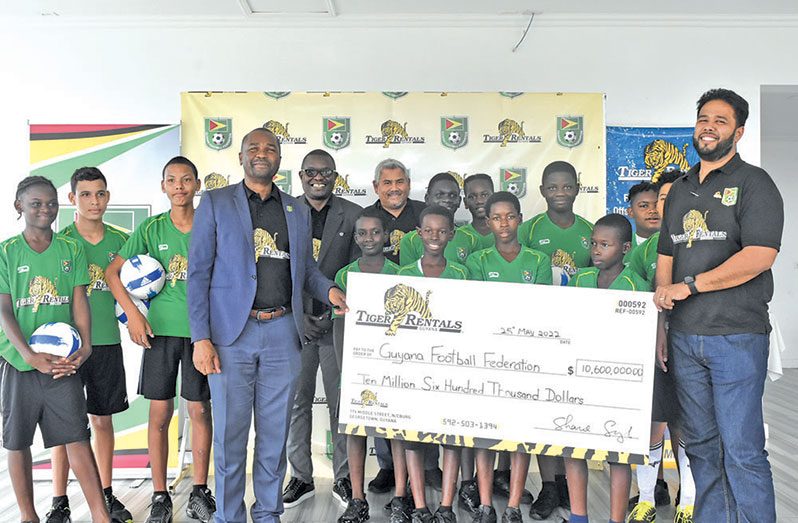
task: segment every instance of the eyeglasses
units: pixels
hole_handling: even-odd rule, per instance
[[[310,178],[314,178],[318,175],[320,175],[324,178],[328,179],[333,177],[337,175],[337,172],[335,170],[327,168],[328,169],[320,169],[306,168],[301,171],[306,177]]]

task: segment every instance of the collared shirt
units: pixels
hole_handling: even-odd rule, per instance
[[[311,215],[312,237],[312,252],[314,260],[318,261],[322,242],[323,234],[327,218],[330,208],[330,200],[327,201],[322,209],[317,211],[305,197]],[[313,301],[312,314],[318,316],[325,312],[328,307],[321,302],[314,299]]]
[[[408,199],[406,204],[399,216],[395,216],[383,208],[379,199],[366,209],[376,209],[381,213],[388,227],[386,239],[383,251],[385,257],[397,264],[400,262],[400,243],[405,234],[414,230],[418,227],[420,213],[426,206],[424,202]]]
[[[257,278],[257,288],[253,306],[255,310],[283,306],[290,306],[292,294],[292,284],[290,268],[290,249],[287,224],[278,188],[274,186],[269,197],[264,200],[244,184],[252,223],[254,241]]]
[[[658,253],[673,257],[673,283],[682,282],[686,276],[693,276],[714,269],[747,246],[761,246],[780,249],[783,225],[783,200],[774,182],[764,170],[746,163],[737,154],[723,166],[709,173],[702,183],[698,182],[700,164],[695,165],[687,174],[674,182],[665,204],[665,211],[657,249]],[[767,270],[742,285],[723,290],[698,294],[676,303],[671,315],[671,327],[689,334],[706,335],[726,335],[742,333],[766,333],[770,331],[767,305],[773,295],[773,279],[771,271]]]

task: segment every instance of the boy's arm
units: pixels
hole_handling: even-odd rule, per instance
[[[119,274],[122,266],[126,260],[121,255],[117,255],[111,263],[107,266],[105,273],[107,283],[114,297],[126,313],[128,320],[128,329],[131,341],[145,348],[151,348],[149,338],[154,337],[150,324],[134,304],[121,281]]]
[[[0,294],[0,326],[8,339],[22,357],[26,363],[32,366],[41,373],[52,375],[57,363],[60,358],[49,354],[34,352],[30,347],[22,332],[15,315],[10,294]]]
[[[549,285],[553,285],[553,277],[550,258],[547,256],[542,256],[538,266],[536,283]]]

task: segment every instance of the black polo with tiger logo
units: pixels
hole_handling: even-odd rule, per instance
[[[396,264],[400,264],[400,242],[404,235],[416,229],[419,225],[419,219],[421,211],[427,206],[424,202],[408,199],[406,204],[399,216],[395,216],[383,208],[379,200],[367,208],[379,211],[387,225],[386,238],[383,250],[384,256]]]

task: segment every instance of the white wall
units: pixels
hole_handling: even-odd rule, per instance
[[[759,164],[759,89],[761,84],[798,84],[798,64],[794,52],[798,29],[794,22],[757,23],[702,21],[685,25],[637,22],[632,26],[584,21],[573,27],[536,21],[517,53],[510,53],[524,27],[423,27],[325,28],[316,24],[288,27],[169,23],[117,23],[104,27],[97,22],[64,26],[62,21],[31,26],[0,18],[0,117],[0,135],[5,171],[0,179],[0,236],[5,237],[16,228],[11,205],[16,182],[26,174],[28,162],[27,123],[168,123],[180,120],[179,92],[190,90],[396,90],[605,92],[608,125],[693,125],[696,98],[709,87],[724,86],[736,90],[751,103],[751,115],[740,150],[745,160]],[[798,332],[790,331],[788,345],[798,346]],[[785,305],[780,314],[791,312]]]

